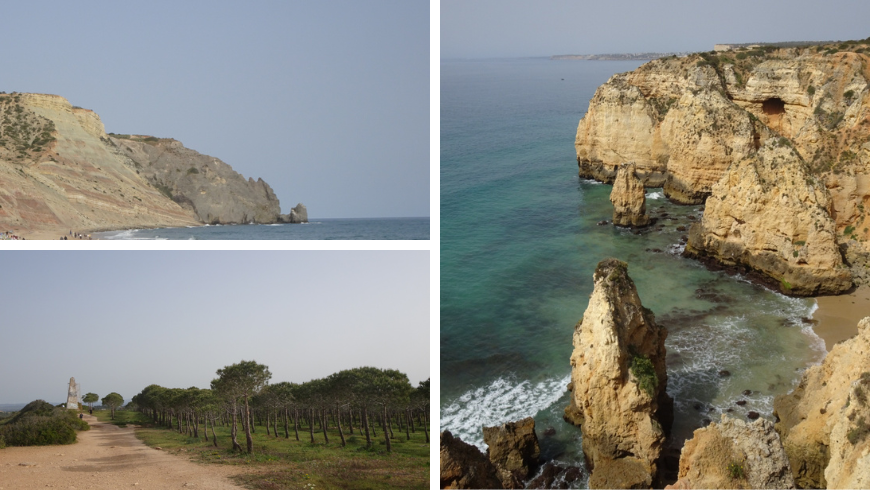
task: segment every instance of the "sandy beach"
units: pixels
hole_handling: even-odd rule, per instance
[[[814,326],[814,330],[825,342],[828,352],[837,343],[847,339],[857,334],[857,324],[860,319],[870,315],[870,286],[863,286],[850,293],[837,296],[824,296],[816,298],[818,309],[813,315],[813,319],[817,322]]]

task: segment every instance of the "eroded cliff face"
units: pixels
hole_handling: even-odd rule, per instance
[[[830,204],[827,191],[817,179],[811,176],[799,155],[786,140],[769,139],[754,155],[730,166],[728,170],[713,187],[701,221],[691,227],[686,248],[686,255],[711,258],[728,265],[744,265],[772,280],[773,285],[783,293],[801,296],[843,293],[851,287],[851,273],[843,263],[836,239],[836,226],[827,211]]]
[[[849,340],[836,344],[828,354],[822,364],[810,367],[803,375],[797,388],[787,395],[778,396],[774,402],[774,414],[777,418],[776,430],[780,433],[798,488],[864,488],[868,482],[868,466],[859,464],[868,460],[870,428],[870,316],[859,322],[857,335]]]
[[[766,419],[759,419],[750,423],[728,417],[723,414],[720,422],[695,430],[693,438],[686,443],[681,452],[678,481],[668,488],[682,489],[725,488],[748,488],[763,489],[796,488],[789,463],[779,436],[774,429],[774,424]]]
[[[805,172],[827,190],[826,213],[833,219],[836,242],[849,242],[855,257],[870,253],[870,75],[870,40],[822,46],[782,49],[769,48],[718,53],[704,53],[651,61],[633,72],[616,75],[599,88],[579,124],[575,143],[580,176],[613,183],[619,164],[630,161],[637,162],[637,174],[646,186],[663,186],[665,195],[678,203],[703,203],[731,167],[754,156],[770,139],[787,142],[805,164]],[[870,263],[849,263],[860,280]],[[838,283],[827,288],[830,293],[842,289]],[[755,234],[779,231],[758,228]],[[769,277],[775,282],[784,279],[781,274]]]
[[[481,453],[476,447],[466,443],[455,437],[448,431],[443,431],[440,436],[440,488],[453,489],[468,489],[503,488],[501,482],[497,476],[495,467],[486,456]]]
[[[280,204],[271,187],[261,179],[246,179],[221,160],[184,147],[180,141],[143,136],[113,137],[109,140],[117,147],[119,155],[127,159],[134,168],[154,186],[181,206],[194,212],[201,222],[211,224],[275,223],[280,214]]]
[[[0,94],[0,112],[3,122],[0,128],[0,227],[4,230],[23,230],[19,234],[45,233],[49,230],[102,230],[123,228],[185,226],[199,224],[193,214],[165,197],[115,155],[109,146],[99,117],[91,111],[75,108],[64,98],[52,95],[32,94]]]
[[[594,274],[594,289],[582,320],[575,328],[573,339],[574,350],[571,356],[571,401],[565,412],[566,420],[581,426],[583,451],[592,472],[589,483],[592,488],[648,488],[657,481],[658,466],[663,444],[673,418],[673,402],[666,392],[667,379],[664,343],[668,330],[656,324],[653,313],[642,306],[633,282],[627,274],[627,264],[614,258],[600,262]]]
[[[640,179],[636,176],[634,163],[627,163],[619,166],[610,197],[611,202],[614,207],[613,224],[618,226],[637,227],[647,226],[651,221],[646,213],[646,200],[644,187]]]

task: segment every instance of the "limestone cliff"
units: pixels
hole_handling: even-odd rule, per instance
[[[462,489],[504,488],[496,475],[496,469],[490,461],[476,447],[466,443],[455,437],[448,431],[443,431],[440,436],[440,488]]]
[[[632,72],[616,75],[598,89],[578,127],[575,143],[580,176],[612,183],[619,164],[629,161],[637,162],[637,174],[646,186],[663,186],[667,197],[681,203],[703,203],[731,167],[752,157],[770,139],[787,142],[806,165],[805,172],[827,191],[825,211],[833,220],[835,240],[840,244],[849,241],[854,256],[870,255],[870,98],[870,39],[828,45],[781,49],[769,47],[657,59]],[[848,263],[861,279],[870,263]],[[842,289],[839,283],[826,288],[830,293]],[[755,229],[757,235],[778,230]],[[777,283],[783,276],[775,275],[771,277]]]
[[[626,263],[614,259],[599,262],[593,277],[594,289],[582,320],[575,328],[573,336],[574,349],[571,358],[571,401],[565,412],[565,419],[581,426],[583,451],[591,471],[590,486],[594,488],[647,488],[657,481],[658,466],[663,444],[673,418],[673,402],[666,392],[667,379],[664,342],[668,332],[664,327],[656,325],[653,313],[642,306],[633,282],[628,275]]]
[[[281,215],[278,200],[270,186],[262,180],[246,179],[220,160],[188,149],[175,140],[141,136],[107,135],[99,116],[93,111],[72,106],[65,98],[56,95],[12,93],[0,95],[0,229],[16,231],[20,235],[35,235],[53,239],[63,231],[74,230],[79,232],[116,229],[188,226],[204,223],[242,223],[307,222],[307,211],[301,203],[287,215]]]
[[[137,227],[195,226],[198,222],[192,213],[168,199],[116,156],[109,145],[98,116],[90,111],[73,107],[67,100],[59,96],[35,94],[0,94],[0,215],[0,229],[17,231],[21,235],[46,234],[48,238],[58,238],[61,230],[100,230]]]
[[[533,466],[537,464],[540,453],[540,449],[535,431],[535,423],[533,418],[528,417],[516,422],[510,422],[497,426],[483,428],[484,441],[488,446],[488,455],[495,468],[504,488],[523,488]]]
[[[770,139],[752,156],[732,165],[713,188],[701,220],[690,229],[686,255],[708,257],[728,265],[745,265],[771,279],[781,292],[800,296],[841,293],[851,288],[851,275],[844,265],[837,245],[835,225],[827,211],[829,202],[827,190],[808,171],[799,154],[784,140]]]
[[[126,135],[113,135],[108,139],[118,149],[118,154],[134,167],[136,171],[155,187],[181,206],[192,211],[200,222],[211,224],[275,223],[280,215],[280,203],[270,186],[263,180],[246,179],[221,160],[184,147],[181,142],[171,139]]]
[[[686,442],[681,452],[678,481],[668,488],[682,489],[707,488],[747,488],[764,489],[795,488],[795,484],[786,454],[779,436],[774,429],[774,424],[764,418],[749,423],[723,415],[720,423],[712,423],[707,427],[695,430],[693,438]]]
[[[868,472],[866,463],[862,468],[861,463],[868,460],[870,432],[870,407],[867,399],[870,395],[870,316],[860,321],[857,336],[833,346],[821,365],[812,366],[804,373],[797,388],[787,395],[778,396],[774,402],[774,413],[778,420],[776,427],[781,436],[798,488],[866,488]]]
[[[619,226],[642,227],[648,225],[650,221],[649,217],[646,213],[646,200],[644,186],[635,174],[635,163],[627,163],[619,166],[610,197],[612,203],[614,207],[613,224]]]

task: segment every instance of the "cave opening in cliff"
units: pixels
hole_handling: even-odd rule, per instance
[[[785,114],[785,104],[783,100],[776,97],[765,99],[762,104],[762,110],[765,114],[770,115]]]

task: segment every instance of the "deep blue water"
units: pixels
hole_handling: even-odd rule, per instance
[[[211,226],[114,231],[94,234],[101,239],[126,239],[201,240],[428,240],[430,236],[430,218],[370,218],[348,219],[316,219],[306,224],[240,225]]]
[[[631,61],[553,61],[545,59],[516,59],[512,60],[444,61],[441,65],[441,427],[484,449],[480,427],[535,416],[544,459],[581,467],[580,430],[561,421],[567,398],[573,326],[581,319],[592,290],[592,274],[597,263],[611,256],[627,261],[643,303],[654,311],[658,322],[668,327],[669,392],[675,399],[676,416],[672,440],[677,447],[707,420],[716,420],[731,408],[731,416],[744,417],[749,409],[770,417],[773,397],[790,390],[805,367],[821,358],[825,344],[800,321],[816,308],[813,300],[788,298],[739,278],[708,270],[695,261],[681,258],[683,230],[702,215],[702,207],[674,205],[663,198],[660,188],[647,190],[647,207],[653,216],[662,216],[655,227],[639,234],[596,223],[611,219],[610,186],[578,179],[574,142],[577,125],[597,87],[615,73],[633,70],[642,63]],[[545,427],[555,428],[555,436],[542,436]],[[741,399],[749,401],[744,408],[734,403]]]

